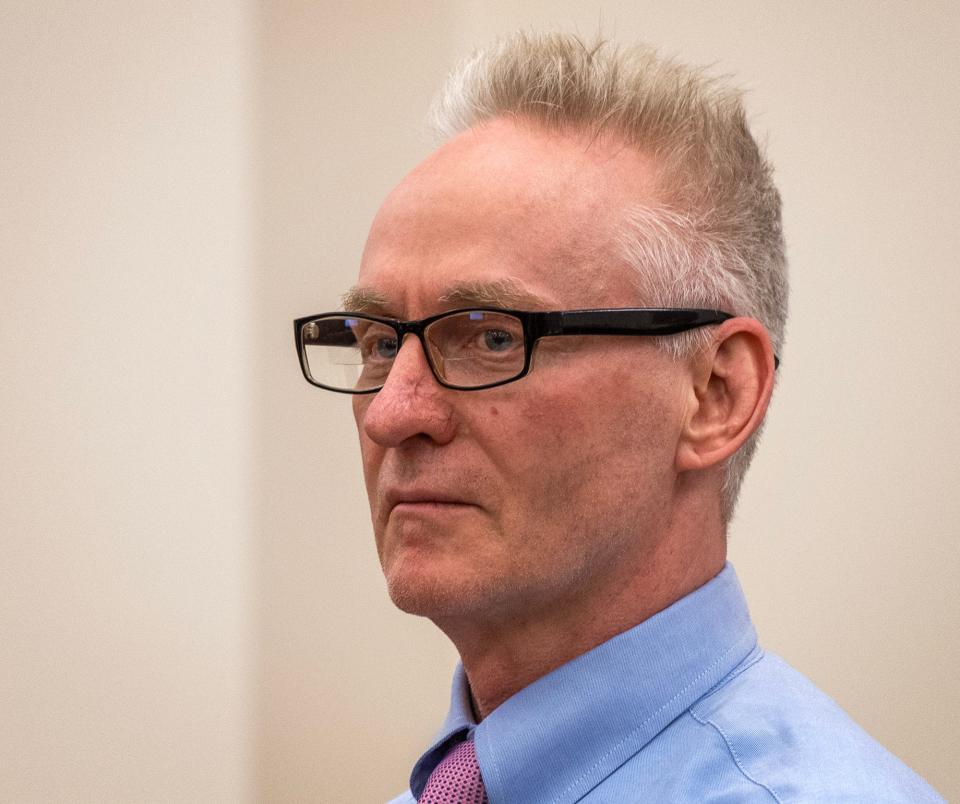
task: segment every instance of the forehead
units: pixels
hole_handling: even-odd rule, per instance
[[[614,137],[591,138],[572,132],[558,132],[498,119],[465,132],[436,151],[407,176],[387,198],[372,224],[353,298],[374,300],[399,316],[427,315],[439,306],[471,302],[515,307],[637,305],[635,278],[620,255],[618,246],[625,210],[652,202],[654,177],[650,158]]]

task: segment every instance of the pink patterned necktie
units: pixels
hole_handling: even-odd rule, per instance
[[[464,740],[448,753],[436,767],[429,777],[423,792],[418,800],[418,804],[488,804],[488,798],[483,783],[472,740]]]

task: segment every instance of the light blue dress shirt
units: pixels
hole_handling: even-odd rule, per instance
[[[467,681],[461,665],[455,672],[450,710],[435,742],[414,765],[409,790],[391,804],[412,804],[450,745],[468,734],[475,740],[476,753],[491,804],[604,804],[704,802],[908,802],[912,804],[944,801],[923,780],[866,734],[827,696],[779,658],[761,650],[734,570],[729,564],[713,580],[650,619],[569,662],[510,697],[478,725],[472,716]]]

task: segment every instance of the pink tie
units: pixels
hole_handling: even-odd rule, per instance
[[[472,740],[467,740],[458,744],[436,767],[429,777],[418,804],[488,804],[488,798],[483,783]]]

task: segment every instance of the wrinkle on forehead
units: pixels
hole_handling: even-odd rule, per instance
[[[470,129],[444,145],[413,170],[388,197],[374,221],[361,264],[360,285],[376,288],[398,306],[425,311],[433,303],[492,305],[536,309],[546,306],[537,299],[519,298],[513,287],[453,287],[453,279],[488,281],[504,277],[522,278],[529,288],[549,298],[549,306],[582,298],[581,306],[599,306],[618,300],[624,305],[632,294],[624,283],[632,277],[618,246],[624,209],[656,201],[656,188],[651,156],[626,145],[614,135],[591,137],[567,131],[549,131],[503,119]]]
[[[649,201],[656,193],[654,159],[611,132],[599,137],[587,132],[553,131],[514,120],[500,118],[483,123],[451,139],[412,170],[389,195],[381,211],[389,213],[376,222],[393,230],[389,234],[402,239],[409,214],[435,214],[460,217],[466,222],[492,208],[509,209],[510,216],[484,215],[484,224],[492,229],[520,225],[538,232],[547,232],[566,246],[602,229],[611,211]],[[577,244],[588,249],[600,245],[593,242]]]

